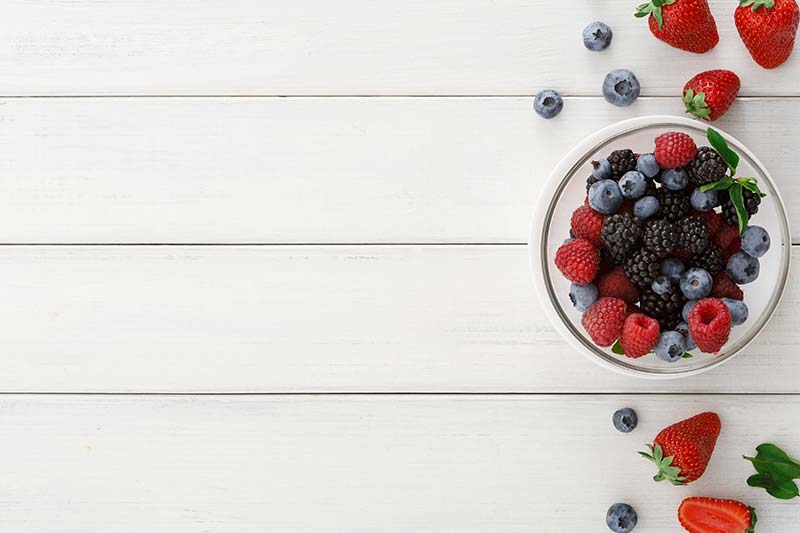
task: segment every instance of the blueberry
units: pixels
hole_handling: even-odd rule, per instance
[[[658,199],[653,196],[645,196],[638,200],[634,205],[634,216],[641,220],[645,220],[656,214],[658,212],[660,205]]]
[[[653,178],[660,172],[660,168],[653,154],[642,154],[637,161],[636,169],[646,177]]]
[[[741,247],[744,252],[755,258],[760,258],[769,250],[771,242],[770,236],[766,230],[759,226],[749,226],[742,235]]]
[[[566,239],[565,239],[562,244],[568,244],[568,243],[573,241],[574,239],[574,237],[570,237]]]
[[[618,185],[615,181],[608,179],[596,181],[591,187],[588,194],[590,207],[596,211],[605,214],[611,214],[617,211],[623,201],[623,197]]]
[[[710,190],[703,193],[700,188],[696,188],[692,193],[690,199],[691,205],[696,211],[706,212],[710,211],[719,204],[718,197],[718,192],[715,190]]]
[[[613,36],[613,32],[607,24],[598,21],[590,24],[583,29],[583,41],[586,48],[592,51],[602,51],[606,49],[610,46]]]
[[[636,412],[632,409],[628,407],[617,410],[612,417],[612,421],[615,428],[622,433],[629,433],[635,429],[638,423],[638,417]]]
[[[713,280],[710,274],[705,270],[698,268],[691,268],[682,275],[680,282],[680,288],[686,298],[690,300],[695,300],[704,298],[710,294],[713,284]]]
[[[746,322],[749,316],[749,309],[743,301],[727,298],[721,298],[728,308],[731,314],[732,323],[735,327]]]
[[[598,298],[598,290],[596,286],[590,283],[585,285],[580,285],[573,283],[570,290],[569,297],[575,308],[581,312],[585,312]]]
[[[665,276],[674,284],[679,284],[681,276],[682,276],[686,269],[685,265],[680,260],[673,258],[666,258],[661,265],[661,273]]]
[[[634,199],[640,198],[646,191],[647,187],[647,183],[644,175],[637,171],[629,171],[623,175],[618,184],[622,193],[625,198]]]
[[[685,189],[689,182],[688,175],[683,169],[668,169],[663,172],[660,178],[662,183],[665,188],[674,191],[676,191]]]
[[[630,106],[638,97],[640,92],[640,85],[636,77],[630,70],[624,69],[616,69],[608,73],[604,81],[602,88],[602,92],[606,100],[613,105],[620,107]]]
[[[612,177],[612,168],[610,162],[606,159],[600,159],[602,160],[592,162],[593,169],[592,171],[592,175],[595,179],[599,180],[604,179],[608,179]]]
[[[659,358],[667,362],[673,363],[679,361],[686,352],[687,345],[685,337],[679,331],[668,331],[661,334],[658,341],[655,346],[654,351]]]
[[[696,343],[693,340],[689,331],[688,324],[685,322],[683,322],[676,326],[675,330],[682,334],[686,341],[686,351],[690,351],[696,349],[697,347]]]
[[[685,322],[688,322],[688,317],[690,312],[697,302],[699,300],[690,300],[685,303],[683,308],[682,311],[682,317]]]
[[[622,503],[614,503],[608,510],[606,518],[606,523],[610,530],[616,533],[630,533],[635,527],[638,521],[638,516],[636,512],[630,505]]]
[[[563,109],[563,101],[559,93],[553,90],[543,90],[536,95],[534,103],[534,108],[537,114],[546,119],[551,119],[557,116]]]
[[[671,286],[671,282],[667,277],[662,275],[657,278],[652,282],[651,287],[654,292],[659,295],[664,295],[670,290]]]
[[[759,260],[744,252],[738,252],[729,259],[727,266],[727,271],[731,279],[738,284],[746,284],[752,282],[758,277],[760,269]]]

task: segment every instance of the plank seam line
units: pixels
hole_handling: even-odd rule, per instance
[[[800,392],[612,392],[459,392],[455,391],[441,392],[104,392],[14,391],[0,392],[0,397],[5,396],[94,396],[103,397],[107,396],[178,397],[278,397],[282,396],[291,397],[433,397],[523,397],[556,396],[566,397],[623,396],[718,396],[796,397],[800,397]]]
[[[200,93],[194,94],[107,94],[47,95],[0,95],[0,99],[147,99],[177,99],[181,98],[190,99],[244,99],[248,98],[255,99],[398,99],[402,98],[415,99],[475,99],[534,98],[536,94],[359,94],[342,95],[332,94],[205,94]],[[772,95],[762,94],[745,95],[741,94],[736,98],[740,100],[759,99],[800,99],[800,95]],[[605,99],[602,95],[594,94],[578,94],[562,93],[563,98]],[[639,99],[674,99],[675,95],[641,95]]]

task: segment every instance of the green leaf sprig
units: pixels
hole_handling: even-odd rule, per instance
[[[752,462],[757,473],[747,478],[747,485],[754,487],[763,488],[775,498],[787,500],[797,497],[800,493],[794,480],[800,479],[800,462],[795,460],[774,444],[765,443],[756,447],[757,455],[753,457],[743,456],[748,461]]]
[[[711,190],[727,191],[736,211],[740,234],[746,230],[749,222],[749,215],[745,206],[743,189],[746,189],[762,197],[767,196],[758,188],[757,179],[750,177],[744,177],[736,178],[736,173],[740,160],[740,156],[730,148],[722,135],[712,128],[708,128],[707,137],[711,145],[719,154],[725,162],[728,168],[727,175],[715,182],[704,185],[699,189],[703,192]]]

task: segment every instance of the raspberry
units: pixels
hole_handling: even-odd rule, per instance
[[[582,206],[573,212],[571,219],[571,228],[575,237],[587,239],[595,246],[599,248],[602,244],[600,236],[604,221],[604,216],[587,206]]]
[[[625,319],[620,338],[620,344],[626,356],[633,358],[641,357],[649,353],[655,345],[659,338],[660,330],[658,322],[652,318],[645,315],[636,313],[637,314],[631,314]]]
[[[715,276],[711,294],[713,297],[720,298],[726,298],[743,301],[744,297],[744,294],[737,284],[731,280],[726,270],[722,270]]]
[[[692,214],[702,218],[705,222],[709,233],[712,237],[717,235],[722,228],[723,224],[722,218],[717,212],[713,211],[706,212],[696,212]]]
[[[630,304],[634,304],[639,298],[639,291],[635,285],[626,277],[622,266],[618,266],[599,278],[596,284],[600,297],[611,297],[620,299]]]
[[[556,266],[567,279],[575,283],[583,285],[591,282],[595,277],[598,271],[600,260],[600,253],[587,239],[577,238],[559,247],[556,253],[555,260]]]
[[[716,245],[724,251],[736,240],[740,238],[739,229],[737,226],[723,225],[721,229],[716,234],[713,239]]]
[[[596,344],[601,347],[606,347],[610,346],[619,338],[627,312],[627,304],[619,298],[601,298],[590,307],[582,316],[582,324],[584,328]]]
[[[700,350],[707,353],[717,353],[728,340],[732,324],[732,319],[729,309],[723,301],[717,298],[706,298],[697,302],[689,313],[688,320],[689,332]]]
[[[723,256],[726,262],[730,257],[739,252],[742,251],[741,244],[741,238],[735,238],[724,251]]]
[[[673,169],[685,166],[694,159],[698,150],[696,145],[692,138],[685,133],[679,132],[668,132],[656,137],[654,155],[659,165],[663,168]]]

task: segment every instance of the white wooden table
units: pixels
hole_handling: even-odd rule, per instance
[[[544,319],[528,279],[525,240],[536,190],[553,164],[581,137],[616,120],[654,113],[681,113],[680,86],[697,71],[719,67],[734,68],[743,79],[742,96],[719,125],[749,145],[778,179],[795,227],[800,227],[797,141],[800,136],[800,53],[775,72],[764,72],[750,60],[732,25],[732,1],[712,0],[722,43],[705,57],[674,51],[651,37],[629,1],[581,2],[571,11],[550,0],[279,1],[275,0],[5,0],[0,15],[0,315],[3,361],[0,383],[0,526],[4,531],[35,532],[602,532],[608,504],[625,500],[638,508],[641,533],[677,532],[675,508],[688,494],[740,498],[760,508],[759,533],[793,532],[800,521],[798,502],[781,503],[744,484],[751,467],[739,457],[768,439],[800,454],[800,282],[792,281],[775,319],[748,352],[713,372],[683,381],[656,383],[623,378],[597,368],[570,349]],[[682,490],[650,482],[651,468],[634,453],[667,423],[709,408],[721,413],[724,429],[710,470],[698,484]],[[598,96],[603,76],[616,67],[632,68],[642,83],[642,98],[628,109],[615,109]],[[611,24],[616,36],[611,50],[598,56],[583,49],[579,30],[596,18]],[[567,96],[563,115],[546,122],[532,113],[532,94],[553,87]],[[622,436],[609,425],[613,410],[628,405],[638,409],[642,422],[634,435]]]

